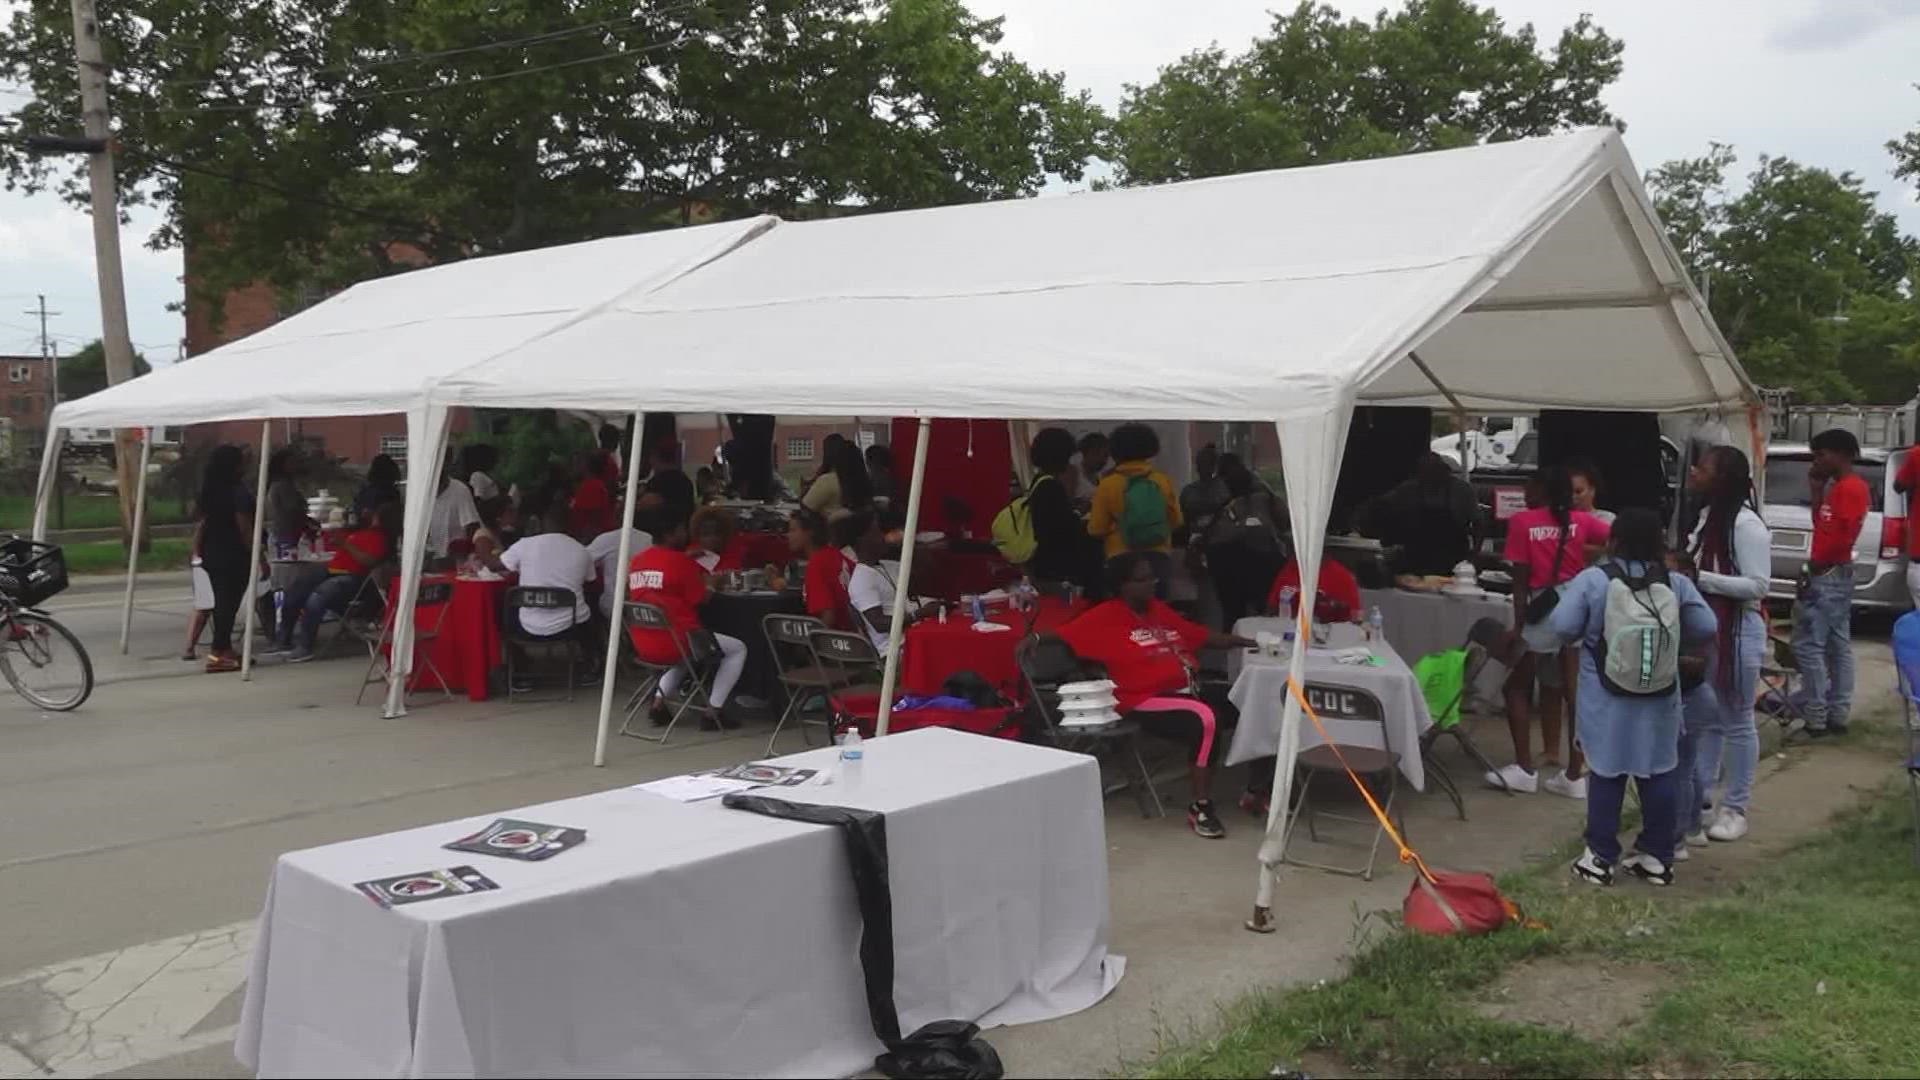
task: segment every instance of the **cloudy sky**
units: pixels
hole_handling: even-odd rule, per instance
[[[1612,110],[1628,123],[1627,144],[1643,169],[1671,158],[1701,154],[1710,140],[1734,144],[1745,166],[1762,151],[1860,175],[1912,234],[1920,234],[1920,207],[1911,188],[1896,188],[1884,142],[1920,123],[1920,0],[1495,0],[1509,23],[1532,22],[1548,41],[1584,10],[1627,45],[1624,76],[1605,96]],[[1117,102],[1126,83],[1150,81],[1161,64],[1214,41],[1236,51],[1266,28],[1278,0],[967,0],[977,13],[1006,16],[1006,47],[1032,63],[1060,71],[1108,107]],[[66,353],[100,333],[89,222],[53,197],[0,192],[0,354],[37,351],[36,319],[26,314],[40,292],[60,314],[48,323]],[[180,296],[178,252],[154,253],[143,248],[155,218],[143,213],[123,236],[133,339],[151,360],[171,359],[182,333],[180,318],[165,309]],[[1348,14],[1369,15],[1385,0],[1336,0]]]

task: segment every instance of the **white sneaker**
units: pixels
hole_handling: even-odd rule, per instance
[[[1614,882],[1614,866],[1598,856],[1588,847],[1571,866],[1571,872],[1576,880],[1589,884],[1600,886],[1611,886]]]
[[[1662,887],[1672,885],[1674,878],[1672,868],[1663,863],[1656,857],[1649,854],[1636,852],[1623,858],[1619,864],[1620,869],[1652,885]]]
[[[1542,785],[1548,792],[1576,800],[1585,800],[1587,796],[1587,778],[1569,779],[1564,770],[1547,778]]]
[[[1506,766],[1496,772],[1489,771],[1485,775],[1485,782],[1488,787],[1498,790],[1503,788],[1518,793],[1535,793],[1538,789],[1539,781],[1535,772],[1513,763]]]
[[[1685,838],[1685,845],[1693,847],[1706,847],[1710,843],[1705,829],[1701,828],[1688,833]],[[1678,848],[1675,855],[1679,856]]]
[[[1723,809],[1719,817],[1712,826],[1707,829],[1706,835],[1710,840],[1728,842],[1739,840],[1747,834],[1749,827],[1746,815],[1736,811]]]
[[[1674,852],[1674,863],[1689,861],[1691,857],[1689,849],[1684,844],[1676,845]]]

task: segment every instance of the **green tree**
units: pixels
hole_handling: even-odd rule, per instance
[[[1920,124],[1900,137],[1887,143],[1886,148],[1895,159],[1895,168],[1894,173],[1897,178],[1910,181],[1920,188]],[[1915,84],[1915,89],[1920,91],[1920,84]]]
[[[1531,24],[1511,30],[1493,9],[1462,0],[1409,0],[1400,11],[1379,13],[1371,22],[1344,18],[1333,7],[1306,3],[1275,17],[1270,34],[1236,57],[1216,47],[1196,52],[1162,69],[1155,83],[1128,86],[1113,133],[1114,154],[1121,183],[1149,183],[1369,157],[1549,134],[1569,127],[1613,122],[1599,94],[1620,75],[1622,45],[1584,16],[1562,31],[1553,49],[1543,52]]]
[[[1804,166],[1790,159],[1762,156],[1739,195],[1728,197],[1726,172],[1737,160],[1731,148],[1715,144],[1706,157],[1666,163],[1646,176],[1657,209],[1696,280],[1706,291],[1717,323],[1752,376],[1763,385],[1792,387],[1804,401],[1897,402],[1913,397],[1920,368],[1915,331],[1920,321],[1912,280],[1920,265],[1920,243],[1900,233],[1896,219],[1875,209],[1875,198],[1854,175]]]
[[[976,18],[955,0],[148,0],[102,6],[104,45],[112,70],[124,197],[165,203],[168,215],[154,246],[192,245],[193,271],[211,301],[233,286],[262,279],[293,295],[385,273],[421,254],[440,261],[680,224],[708,206],[727,216],[830,205],[893,209],[1035,193],[1053,175],[1076,180],[1099,147],[1106,120],[1086,95],[998,50],[1000,20]],[[35,92],[11,114],[22,131],[72,131],[78,115],[67,0],[27,0],[0,31],[0,73]],[[9,186],[54,186],[77,201],[85,191],[70,161],[35,159],[0,145]]]
[[[58,365],[58,389],[62,400],[72,400],[104,389],[108,384],[103,343],[97,339],[70,356],[61,358]],[[133,373],[135,377],[146,375],[151,369],[144,356],[136,352],[133,358]]]

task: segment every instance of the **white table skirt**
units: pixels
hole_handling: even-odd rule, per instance
[[[865,1071],[882,1048],[871,1031],[857,949],[860,920],[839,831],[625,789],[287,854],[274,867],[235,1052],[262,1076],[829,1076]],[[1091,757],[933,728],[869,742],[860,772],[833,785],[771,790],[780,799],[872,809],[887,814],[896,957],[895,999],[905,1033],[935,1019],[960,1018],[988,1026],[1050,1019],[1092,1006],[1118,983],[1125,961],[1107,953],[1109,914],[1100,773]],[[500,815],[587,829],[587,843],[544,862],[521,862],[441,849]],[[355,882],[450,865],[473,865],[501,885],[497,891],[382,909],[353,889]],[[824,749],[779,759],[784,764],[824,767],[834,752]]]
[[[1493,594],[1477,597],[1465,597],[1397,589],[1362,590],[1362,603],[1370,610],[1377,605],[1382,611],[1386,640],[1410,665],[1431,653],[1463,648],[1472,625],[1481,618],[1493,618],[1504,628],[1511,628],[1513,617],[1511,597]]]
[[[1331,717],[1332,708],[1315,706],[1330,735],[1341,744],[1388,749],[1382,738],[1391,739],[1391,749],[1401,755],[1401,773],[1415,789],[1425,791],[1424,767],[1418,739],[1432,723],[1426,703],[1410,667],[1389,647],[1379,648],[1380,666],[1336,663],[1332,650],[1310,649],[1305,670],[1306,693],[1330,706],[1348,705],[1363,713],[1377,708],[1386,722]],[[1229,697],[1240,713],[1227,759],[1228,765],[1270,756],[1278,752],[1290,661],[1286,655],[1276,659],[1236,650],[1228,661],[1234,681]],[[1283,633],[1287,620],[1248,618],[1235,623],[1234,632],[1250,638],[1260,632]],[[1309,719],[1301,717],[1300,748],[1305,749],[1325,742]]]

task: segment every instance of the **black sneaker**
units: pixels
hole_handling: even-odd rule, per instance
[[[1205,839],[1217,839],[1225,837],[1226,829],[1216,813],[1213,804],[1210,800],[1191,802],[1188,811],[1189,825],[1195,834]]]
[[[1674,878],[1672,867],[1654,856],[1644,853],[1636,852],[1622,860],[1621,865],[1623,869],[1651,885],[1663,887],[1672,885]]]
[[[1571,871],[1576,880],[1599,886],[1611,886],[1614,882],[1614,868],[1612,863],[1600,857],[1589,848],[1584,850],[1582,856],[1571,865]]]

